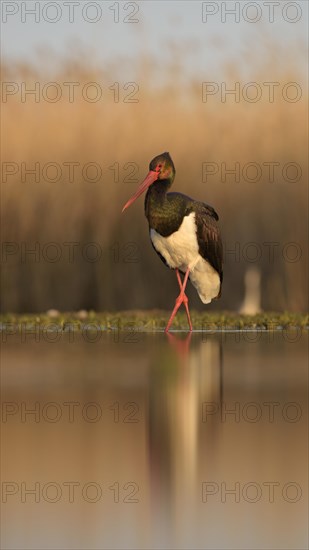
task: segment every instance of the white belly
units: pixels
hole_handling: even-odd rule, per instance
[[[189,278],[196,289],[203,303],[208,303],[219,294],[220,288],[220,279],[218,274],[210,264],[200,256],[198,249],[198,243],[196,234],[195,213],[191,213],[189,216],[185,216],[181,225],[177,231],[168,237],[164,237],[151,228],[150,233],[150,237],[155,248],[163,257],[170,268],[177,268],[184,272],[190,267],[190,273]]]

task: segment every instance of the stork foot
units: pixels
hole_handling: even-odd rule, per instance
[[[192,326],[189,309],[188,302],[188,298],[185,293],[180,293],[175,302],[175,305],[165,330],[166,334],[168,332],[170,328],[174,318],[178,310],[183,302],[185,307],[189,326],[190,333],[192,330]]]
[[[184,303],[186,311],[189,327],[190,333],[192,330],[192,326],[189,309],[188,302],[188,298],[185,292],[186,285],[188,280],[190,269],[188,268],[185,275],[183,282],[182,281],[178,269],[176,269],[176,274],[180,289],[180,293],[175,302],[175,305],[165,330],[166,334],[169,330],[173,320],[181,304]]]

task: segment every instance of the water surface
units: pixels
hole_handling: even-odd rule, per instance
[[[307,334],[263,333],[193,334],[191,338],[181,334],[115,333],[63,335],[52,344],[52,335],[8,335],[2,345],[1,379],[2,383],[2,548],[11,549],[199,548],[220,549],[293,549],[308,548],[307,468],[308,450],[307,401],[308,376],[306,355],[308,341]]]

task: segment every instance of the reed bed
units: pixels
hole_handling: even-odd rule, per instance
[[[176,177],[173,188],[210,204],[218,210],[225,249],[224,287],[221,300],[211,303],[210,310],[239,310],[244,297],[244,276],[252,265],[261,272],[261,306],[264,310],[301,312],[307,310],[307,129],[304,123],[307,117],[307,98],[304,91],[301,99],[295,103],[286,101],[279,93],[271,104],[265,94],[257,103],[229,100],[222,102],[219,96],[202,102],[202,83],[208,76],[182,84],[176,75],[157,86],[153,85],[149,69],[142,64],[135,83],[139,86],[136,103],[124,102],[124,96],[134,88],[124,89],[125,83],[119,81],[119,101],[115,102],[113,70],[89,70],[85,61],[65,63],[57,74],[50,75],[46,70],[25,66],[2,66],[2,80],[6,82],[26,83],[29,88],[36,83],[58,82],[62,90],[62,98],[54,103],[41,99],[37,102],[29,96],[23,104],[19,93],[8,97],[2,109],[2,312],[37,312],[55,308],[61,311],[146,309],[151,308],[170,309],[177,291],[176,280],[156,256],[150,244],[142,199],[121,216],[121,208],[148,170],[148,162],[158,153],[169,151],[176,165]],[[90,82],[101,83],[104,98],[96,102],[85,101],[79,92],[71,103],[62,82],[80,82],[79,88]],[[280,91],[286,82],[302,82],[302,76],[297,68],[288,72],[274,64],[270,79],[280,83]],[[249,163],[256,163],[262,170],[260,181],[249,181],[241,172]],[[301,177],[295,182],[292,167],[287,180],[282,169],[288,162],[301,166]],[[234,66],[226,71],[226,85],[243,81]],[[231,170],[237,161],[240,165],[240,181],[227,174],[224,182],[224,164]],[[89,162],[101,166],[102,174],[97,182],[91,166],[86,178],[83,170]],[[205,163],[215,163],[218,173],[205,179]],[[188,293],[196,310],[204,308],[192,288]],[[269,79],[270,72],[261,70],[254,80],[261,84]],[[274,181],[270,181],[268,168],[263,164],[277,162]],[[22,171],[32,168],[39,162],[39,179]],[[56,163],[62,169],[58,178],[48,163]],[[72,179],[67,163],[79,163]],[[4,176],[8,167],[8,162],[17,174]]]

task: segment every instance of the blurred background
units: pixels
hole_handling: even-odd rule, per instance
[[[191,1],[106,2],[1,2],[1,210],[2,311],[27,313],[51,310],[108,310],[115,312],[126,309],[171,308],[178,290],[176,278],[157,257],[150,244],[142,197],[122,215],[120,210],[147,173],[150,159],[164,151],[169,151],[177,168],[173,189],[212,205],[219,214],[224,248],[224,285],[221,299],[206,308],[254,313],[259,310],[305,311],[307,304],[307,114],[307,2],[199,2]],[[228,331],[195,331],[187,335],[136,331],[102,330],[85,336],[85,330],[33,331],[33,322],[15,333],[10,322],[2,327],[1,397],[3,406],[1,434],[6,444],[1,446],[2,479],[17,491],[2,497],[3,528],[1,532],[2,548],[244,548],[307,548],[308,486],[307,331]],[[230,487],[253,485],[263,488],[261,500],[226,497],[224,490],[205,501],[204,483]],[[42,499],[43,487],[55,482],[62,488],[77,480],[76,498]],[[102,487],[102,499],[90,503],[79,490],[91,481]],[[98,422],[86,421],[81,413],[87,404],[101,407],[102,415]],[[300,488],[298,499],[287,500],[282,489],[290,484]],[[138,487],[138,502],[125,501],[127,483]],[[203,308],[194,288],[187,285],[192,307]],[[276,499],[269,499],[265,491],[266,483],[276,483]],[[300,414],[296,421],[284,413],[292,404]],[[65,413],[69,404],[77,404],[75,417],[69,420]],[[219,412],[206,421],[204,412],[210,404]],[[238,409],[241,414],[222,419],[220,412]],[[117,483],[121,490],[117,499],[111,489]],[[251,419],[252,405],[262,416]],[[30,490],[39,483],[39,499]],[[131,410],[137,411],[132,422],[126,419]],[[23,484],[30,489],[25,500],[22,495]],[[55,408],[61,412],[59,420],[52,417]],[[53,407],[50,422],[45,406]],[[266,415],[274,405],[274,420]]]
[[[155,308],[170,309],[177,287],[175,279],[152,250],[141,199],[122,215],[120,210],[147,172],[149,161],[162,151],[169,151],[176,166],[174,189],[214,206],[219,214],[225,253],[223,297],[209,309],[242,309],[246,303],[246,289],[254,288],[255,309],[305,311],[307,306],[307,159],[306,20],[307,3],[301,3],[301,17],[293,22],[294,12],[283,12],[280,5],[271,24],[264,6],[259,22],[249,22],[255,13],[240,14],[240,23],[229,17],[223,22],[222,3],[211,3],[218,7],[218,13],[207,17],[200,2],[101,2],[84,13],[77,4],[72,23],[61,3],[44,11],[45,2],[40,2],[37,15],[22,13],[18,2],[7,2],[2,17],[2,311],[37,312],[53,308],[61,310],[109,310]],[[192,286],[188,291],[194,308],[203,308]],[[27,9],[33,9],[35,2],[25,2]]]

